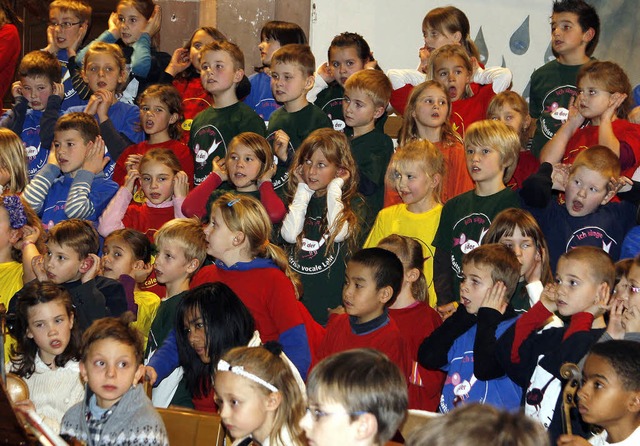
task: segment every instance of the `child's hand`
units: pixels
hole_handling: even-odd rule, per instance
[[[56,150],[54,146],[53,145],[49,151],[49,152],[47,160],[47,163],[56,166],[58,166],[58,163],[56,155]]]
[[[345,308],[341,305],[336,306],[338,307],[332,308],[327,308],[327,311],[329,315],[335,314],[337,315],[344,314],[346,313]]]
[[[14,407],[14,408],[20,411],[27,412],[37,412],[33,403],[30,399],[25,399],[27,400],[16,401],[18,402],[11,402]]]
[[[21,81],[14,81],[11,88],[11,93],[14,99],[16,99],[23,96],[22,84]]]
[[[618,108],[624,103],[628,96],[624,93],[620,93],[616,92],[611,94],[609,100],[608,106],[606,110],[602,113],[601,118],[601,122],[611,122],[616,115]]]
[[[144,267],[139,269],[134,269],[133,274],[133,278],[136,283],[143,283],[148,277],[151,273],[153,271],[154,267],[153,263],[149,263],[144,265]]]
[[[636,333],[640,332],[640,309],[635,306],[630,306],[624,313],[622,319],[622,324],[625,330],[625,333]]]
[[[47,26],[47,45],[43,50],[48,52],[54,55],[57,55],[58,50],[59,52],[59,48],[57,45],[55,35],[55,27],[51,26]]]
[[[456,310],[458,306],[457,302],[452,302],[442,305],[436,307],[436,310],[439,315],[443,321],[450,317]]]
[[[258,180],[258,184],[260,184],[266,181],[270,181],[274,176],[276,172],[277,168],[277,164],[272,164],[271,168],[267,169],[263,174]]]
[[[127,159],[125,163],[125,168],[128,172],[131,170],[139,170],[139,165],[143,155],[139,154],[132,154],[127,157]]]
[[[590,442],[580,436],[564,434],[559,436],[556,444],[558,446],[590,446]]]
[[[534,257],[534,263],[532,268],[525,272],[524,277],[527,284],[529,284],[537,281],[541,281],[542,277],[542,268],[543,262],[542,260],[546,254],[542,248],[540,248],[540,253]]]
[[[68,57],[76,56],[78,49],[84,40],[88,27],[85,23],[79,27],[78,33],[67,49]]]
[[[186,197],[189,191],[189,180],[187,175],[184,171],[180,171],[174,176],[173,192],[175,197],[182,198]]]
[[[31,265],[36,278],[40,282],[47,281],[48,279],[47,272],[45,268],[44,255],[35,256],[32,260]]]
[[[109,109],[114,102],[114,96],[113,92],[103,89],[95,91],[94,96],[98,96],[98,100],[96,113],[98,116],[99,122],[102,123],[109,119],[108,114]]]
[[[581,127],[585,120],[584,116],[581,115],[577,106],[575,105],[576,97],[571,97],[568,108],[568,115],[567,120],[565,124],[571,127],[569,128],[574,132]]]
[[[622,320],[624,312],[624,301],[620,299],[615,299],[611,306],[609,314],[609,320],[606,331],[614,340],[619,340],[623,339],[625,331],[624,326]]]
[[[426,45],[419,49],[419,57],[420,63],[418,69],[418,71],[420,71],[426,74],[427,72],[428,65],[429,61],[430,53],[426,46]]]
[[[101,263],[100,259],[96,254],[90,253],[85,261],[89,262],[89,268],[81,277],[81,282],[86,283],[93,279],[100,274],[101,270]]]
[[[303,167],[304,166],[300,165],[293,170],[293,174],[296,179],[298,182],[298,184],[302,183],[306,183],[305,182],[303,178]]]
[[[84,112],[92,116],[96,115],[97,113],[98,105],[101,100],[101,97],[94,93],[90,97],[88,102],[85,108]]]
[[[286,162],[288,158],[288,153],[289,143],[290,139],[286,132],[280,129],[275,132],[273,142],[273,148],[275,153],[279,160]]]
[[[120,34],[120,23],[119,19],[118,14],[117,12],[112,12],[109,18],[108,23],[108,31],[114,36],[116,40],[120,39],[121,35]]]
[[[146,365],[148,366],[144,366],[144,375],[146,380],[152,385],[156,382],[157,378],[157,373],[153,367]]]
[[[105,143],[101,136],[97,136],[95,141],[89,143],[88,148],[82,167],[82,169],[86,170],[95,174],[97,174],[102,171],[110,159],[104,156],[105,152]]]
[[[123,186],[133,195],[135,189],[136,181],[140,179],[140,175],[138,170],[134,169],[130,169],[132,170],[128,170],[127,174],[126,174]]]
[[[627,120],[632,123],[635,124],[640,124],[640,106],[635,106],[631,111],[628,116]]]
[[[21,233],[19,238],[14,245],[14,248],[21,250],[29,243],[37,243],[41,233],[41,229],[37,226],[25,225],[20,229]]]
[[[552,182],[552,189],[560,191],[564,191],[568,182],[571,165],[567,164],[558,163],[553,165],[553,168],[551,176]]]
[[[57,95],[61,98],[64,99],[65,95],[64,85],[61,83],[53,83],[53,89],[52,93],[53,95]]]
[[[228,181],[228,173],[225,165],[227,161],[223,158],[218,157],[220,156],[215,156],[212,162],[212,171],[220,177],[222,181]]]
[[[318,67],[317,72],[316,74],[320,76],[327,84],[331,83],[333,80],[333,71],[328,62],[324,63]]]
[[[541,295],[540,300],[547,310],[553,313],[557,312],[557,284],[553,283],[550,283],[545,286]]]
[[[188,68],[191,64],[189,49],[181,48],[177,48],[174,52],[171,59],[169,64],[165,70],[168,73],[174,76]]]
[[[622,176],[618,178],[611,178],[608,187],[608,191],[615,191],[615,193],[622,193],[630,191],[633,185],[633,181],[626,176]]]
[[[505,284],[501,281],[496,281],[490,289],[488,289],[480,307],[483,308],[491,308],[498,311],[502,314],[504,314],[507,307],[507,303],[505,299],[506,288]]]
[[[349,170],[341,167],[337,169],[336,174],[336,178],[340,178],[343,179],[344,183],[346,184],[348,180],[351,176]]]
[[[367,69],[376,69],[378,65],[378,63],[375,59],[373,55],[373,52],[371,52],[369,57],[369,61],[368,61],[364,64],[364,68]]]
[[[608,284],[604,283],[603,286],[602,296],[598,296],[592,305],[584,311],[592,313],[595,319],[605,314],[609,309],[609,301],[611,298],[610,288]]]
[[[153,12],[146,25],[143,31],[147,33],[151,36],[153,36],[160,30],[162,14],[161,16],[161,9],[159,5],[155,5]]]

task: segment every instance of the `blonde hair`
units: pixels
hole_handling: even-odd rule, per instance
[[[576,86],[586,77],[597,83],[602,85],[607,92],[612,93],[620,93],[628,95],[625,100],[616,111],[617,118],[627,119],[629,113],[633,107],[632,88],[628,77],[624,70],[616,63],[608,61],[591,60],[582,66],[578,72]]]
[[[226,225],[232,231],[241,231],[249,243],[252,255],[256,257],[271,259],[286,275],[290,279],[294,286],[298,297],[302,295],[302,284],[296,273],[290,268],[287,256],[282,248],[270,242],[269,238],[272,232],[272,225],[264,207],[258,200],[246,194],[236,194],[229,192],[218,198],[212,205],[211,214],[218,208]]]
[[[404,114],[403,125],[400,131],[399,140],[399,144],[403,144],[412,139],[420,139],[416,119],[414,115],[418,101],[424,92],[429,88],[437,88],[443,93],[447,103],[447,118],[441,127],[440,139],[443,144],[447,146],[451,146],[457,143],[462,143],[462,139],[458,133],[454,130],[449,120],[451,112],[451,101],[448,93],[444,86],[433,80],[429,80],[420,84],[413,89],[408,99]]]
[[[448,44],[436,49],[431,55],[428,62],[427,75],[430,79],[435,80],[437,79],[436,67],[439,61],[456,57],[461,58],[464,68],[468,71],[470,79],[474,71],[472,62],[469,56],[463,47],[459,45]],[[468,98],[474,95],[471,89],[469,80],[465,87],[463,98]]]
[[[163,148],[154,148],[145,153],[141,159],[139,165],[139,171],[142,173],[144,166],[152,162],[156,162],[164,165],[170,168],[174,175],[182,170],[179,160],[173,151]]]
[[[290,367],[281,357],[282,351],[276,344],[268,343],[266,347],[236,347],[223,354],[221,359],[225,361],[232,367],[240,366],[247,372],[265,381],[275,387],[282,397],[279,405],[275,412],[273,426],[269,436],[270,444],[284,444],[280,434],[285,428],[291,435],[293,444],[301,446],[306,445],[306,439],[299,423],[305,412],[305,403],[302,393]],[[246,383],[253,387],[255,391],[267,396],[273,393],[267,388],[246,378]]]
[[[593,281],[598,284],[603,283],[607,283],[612,290],[615,283],[615,266],[611,258],[603,249],[592,246],[578,246],[568,251],[561,256],[558,261],[558,267],[561,261],[577,261],[581,262],[583,267],[587,270]]]
[[[21,193],[24,189],[29,181],[27,169],[27,154],[23,143],[19,136],[12,131],[6,128],[0,128],[0,170],[5,169],[8,171],[10,177],[7,192],[16,193]]]
[[[73,14],[82,22],[89,24],[91,19],[92,10],[91,6],[83,1],[77,0],[55,0],[50,3],[49,7],[49,11],[56,9],[60,10],[62,12],[69,12]]]
[[[173,242],[177,243],[183,248],[185,259],[189,261],[197,259],[201,267],[207,255],[207,240],[201,224],[197,219],[177,218],[164,223],[161,227],[155,234],[154,239],[156,246],[166,243]]]
[[[259,161],[261,162],[261,167],[255,180],[256,181],[263,176],[263,174],[273,167],[274,161],[274,155],[272,147],[266,139],[262,136],[253,132],[243,132],[233,138],[229,144],[226,155],[226,163],[228,164],[232,153],[237,146],[243,146],[251,150]]]
[[[510,180],[517,166],[520,149],[521,149],[520,140],[517,133],[502,122],[494,120],[483,120],[472,123],[465,133],[464,144],[465,149],[472,147],[476,148],[481,147],[486,147],[497,151],[500,155],[500,160],[504,167],[503,182],[506,182]]]
[[[508,90],[497,94],[490,102],[488,106],[486,115],[487,119],[492,119],[496,120],[499,113],[505,106],[509,106],[521,116],[523,124],[518,133],[521,141],[521,147],[526,147],[529,136],[530,116],[529,118],[528,106],[524,98],[518,93]]]
[[[83,62],[83,72],[86,73],[87,65],[91,57],[97,54],[108,54],[113,57],[120,70],[120,74],[127,73],[126,60],[122,50],[117,44],[111,44],[98,41],[91,44],[85,54]],[[126,84],[126,78],[123,82],[119,82],[116,88],[116,92],[120,92]]]
[[[442,152],[435,147],[429,140],[418,139],[409,141],[397,148],[391,159],[389,172],[391,176],[389,179],[395,185],[395,172],[401,166],[409,166],[416,167],[417,165],[430,177],[440,174],[440,180],[437,185],[433,188],[433,198],[437,203],[441,203],[441,197],[442,185],[446,171],[445,162]]]
[[[371,99],[375,107],[381,107],[386,108],[390,100],[393,89],[390,81],[383,71],[366,69],[357,72],[351,75],[347,80],[344,86],[344,90],[354,90],[362,92]]]
[[[424,264],[425,260],[422,247],[421,242],[414,238],[397,234],[392,234],[379,241],[377,246],[387,249],[395,254],[401,262],[405,273],[414,268],[419,271],[419,278],[411,284],[411,293],[415,300],[422,302],[428,301],[428,292],[426,280],[424,273]]]

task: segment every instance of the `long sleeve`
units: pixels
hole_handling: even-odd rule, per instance
[[[212,191],[216,189],[221,185],[222,181],[219,175],[214,172],[212,172],[203,182],[189,192],[182,205],[182,212],[185,216],[190,217],[196,216],[200,218],[209,217],[204,214],[206,214],[206,205],[210,196]]]
[[[552,193],[552,180],[551,178],[553,167],[550,163],[542,163],[538,171],[523,181],[520,195],[525,204],[528,206],[539,208],[545,208],[551,199]]]
[[[341,178],[335,178],[328,185],[326,194],[327,200],[327,226],[332,233],[337,230],[336,225],[338,219],[344,208],[344,205],[342,201],[342,187],[345,181]],[[350,229],[346,223],[344,223],[335,237],[333,242],[340,242],[344,241],[349,233]]]
[[[27,99],[20,95],[16,100],[14,105],[11,110],[2,121],[2,127],[8,128],[18,135],[21,135],[23,128],[27,110],[28,108],[28,103]]]
[[[182,210],[182,206],[184,202],[185,198],[186,197],[176,197],[174,196],[172,200],[173,201],[173,205],[174,213],[175,218],[183,218],[187,217],[183,214]]]
[[[133,197],[130,191],[124,187],[120,187],[117,192],[111,200],[105,210],[99,218],[99,224],[97,230],[101,236],[106,237],[116,230],[124,228],[123,220],[127,209]]]
[[[478,312],[476,336],[474,342],[474,374],[478,379],[486,381],[502,377],[506,372],[502,366],[496,355],[497,342],[496,333],[497,326],[504,320],[502,313],[494,309],[481,307]]]
[[[287,211],[285,206],[280,197],[276,194],[271,181],[265,181],[259,186],[260,200],[266,210],[271,222],[274,224],[280,223],[284,218]]]
[[[288,243],[295,243],[298,235],[303,231],[304,224],[307,208],[310,200],[314,192],[304,183],[299,183],[298,185],[292,202],[289,206],[289,210],[282,223],[281,234],[282,238]]]
[[[493,67],[484,69],[478,66],[473,76],[473,82],[480,84],[492,84],[492,88],[495,93],[499,93],[507,90],[511,84],[512,78],[513,77],[512,73],[508,68],[498,67]]]
[[[314,85],[311,89],[307,94],[307,98],[308,102],[313,103],[315,102],[319,93],[328,87],[328,85],[322,77],[316,73],[314,76]]]
[[[436,249],[434,256],[433,272],[435,292],[438,297],[437,305],[440,306],[452,302],[455,295],[453,288],[453,273],[451,267],[451,260],[450,253],[442,249]]]
[[[164,379],[171,374],[173,370],[179,366],[179,360],[175,330],[173,328],[165,339],[160,348],[157,349],[146,365],[153,367],[157,374],[156,386]]]
[[[282,346],[284,352],[298,370],[302,378],[305,379],[311,363],[311,354],[307,335],[304,324],[300,324],[287,330],[280,334],[278,340]]]
[[[142,33],[137,41],[132,44],[133,51],[131,57],[131,72],[136,76],[144,78],[148,76],[151,66],[151,36],[147,33]]]
[[[540,301],[519,318],[515,325],[515,330],[513,342],[511,349],[511,356],[510,361],[515,364],[520,363],[520,356],[519,349],[526,339],[537,329],[541,327],[552,314]]]
[[[27,185],[23,193],[23,196],[27,202],[38,215],[41,215],[45,200],[54,181],[60,174],[59,166],[47,163]]]
[[[118,131],[115,127],[111,119],[108,119],[99,125],[101,134],[108,149],[109,153],[112,158],[112,161],[116,162],[126,148],[135,143],[123,133]]]
[[[46,107],[40,120],[40,134],[39,132],[41,147],[45,149],[50,149],[53,141],[55,125],[59,117],[62,101],[63,100],[60,96],[51,94],[48,99]]]
[[[65,214],[70,218],[76,218],[85,219],[93,214],[95,211],[93,204],[89,197],[91,186],[96,175],[91,172],[82,169],[77,171],[70,188],[65,209]]]

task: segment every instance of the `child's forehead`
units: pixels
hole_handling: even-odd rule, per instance
[[[375,274],[374,267],[366,265],[362,263],[353,261],[349,261],[347,265],[347,274],[351,279],[359,278],[367,280],[372,280]]]
[[[557,275],[570,275],[583,280],[593,280],[592,276],[593,266],[586,259],[561,257],[558,262],[557,269]]]
[[[121,358],[128,357],[135,359],[136,357],[136,352],[134,346],[111,337],[108,337],[99,339],[91,343],[88,348],[87,357],[92,356],[105,356]]]
[[[114,54],[104,51],[93,51],[88,54],[87,60],[87,64],[111,64],[118,65],[118,61]]]
[[[233,62],[232,56],[226,51],[222,50],[210,50],[200,54],[203,60],[212,61],[216,61]]]
[[[271,68],[272,72],[281,73],[288,73],[299,74],[304,75],[304,71],[303,67],[299,64],[290,60],[289,62],[276,62]]]
[[[52,18],[59,18],[63,19],[72,18],[76,20],[79,20],[79,16],[75,13],[73,11],[59,8],[55,7],[57,8],[51,8],[49,12],[49,17]]]
[[[62,242],[63,243],[59,243],[53,240],[50,240],[46,243],[48,251],[53,252],[62,253],[67,255],[70,257],[75,256],[79,258],[79,254],[77,250],[73,248],[70,244]]]
[[[338,47],[334,46],[330,48],[330,58],[332,59],[336,58],[345,59],[359,59],[358,50],[356,46],[352,45],[348,46],[340,46]]]
[[[78,130],[74,129],[67,129],[63,130],[58,130],[54,132],[54,138],[57,140],[75,140],[84,141],[82,135]]]
[[[44,75],[28,75],[20,78],[21,82],[24,84],[36,85],[39,84],[52,84],[52,82],[50,78]]]
[[[462,267],[463,273],[468,274],[485,275],[490,276],[493,269],[491,265],[481,262],[477,261],[463,261]]]
[[[584,181],[588,180],[592,182],[604,183],[604,185],[609,184],[609,179],[605,175],[598,171],[590,168],[586,166],[579,166],[570,173],[569,178],[572,179],[576,177]]]
[[[352,100],[356,100],[369,103],[369,104],[373,104],[373,100],[370,96],[370,93],[362,89],[348,88],[350,89],[345,89],[344,95],[348,96]]]
[[[573,12],[566,11],[564,12],[557,12],[552,14],[551,19],[551,23],[556,24],[564,22],[568,22],[574,24],[579,25],[579,18],[577,14]]]

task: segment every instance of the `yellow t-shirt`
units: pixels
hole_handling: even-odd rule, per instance
[[[144,337],[145,350],[151,325],[156,315],[160,302],[160,298],[155,293],[148,291],[134,291],[134,301],[138,306],[137,319],[131,325],[141,331]]]
[[[9,302],[16,292],[23,288],[23,267],[21,263],[14,261],[9,261],[11,262],[0,263],[0,303],[4,304],[6,309],[8,310]],[[16,341],[12,336],[7,336],[5,339],[5,346],[4,357],[5,363],[9,361],[9,354],[11,346],[15,345]]]

